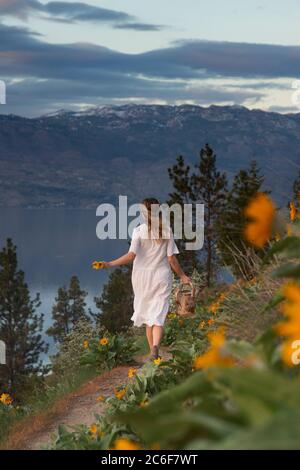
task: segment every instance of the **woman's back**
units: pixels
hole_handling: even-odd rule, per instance
[[[167,257],[179,253],[171,231],[169,239],[152,239],[149,234],[147,225],[144,223],[134,229],[131,242],[130,251],[134,252],[136,255],[134,262],[134,269],[155,270],[161,267],[166,267],[170,269]]]

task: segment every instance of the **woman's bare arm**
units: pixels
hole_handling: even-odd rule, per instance
[[[185,274],[180,265],[175,255],[171,255],[173,256],[169,256],[168,259],[170,265],[172,269],[177,275],[180,279],[183,284],[186,284],[191,282],[191,279]]]
[[[124,255],[116,259],[109,262],[104,262],[104,267],[115,267],[127,264],[130,264],[134,260],[136,255],[132,252],[129,252]]]

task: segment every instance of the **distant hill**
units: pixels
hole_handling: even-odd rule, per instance
[[[280,202],[284,202],[290,197],[292,183],[300,169],[300,114],[284,115],[234,106],[204,108],[190,105],[175,106],[145,105],[126,105],[117,107],[110,106],[78,112],[59,111],[53,114],[31,119],[10,115],[0,115],[0,206],[42,207],[93,207],[104,201],[112,201],[120,194],[126,194],[132,199],[155,194],[164,199],[170,188],[166,169],[174,162],[177,155],[182,154],[192,163],[196,161],[200,149],[207,141],[217,153],[219,169],[227,171],[230,177],[239,169],[248,165],[251,159],[256,158],[266,178],[267,185],[271,187]]]

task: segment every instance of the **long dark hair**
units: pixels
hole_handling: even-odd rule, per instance
[[[153,205],[158,206],[160,206],[160,203],[158,199],[152,197],[150,198],[146,198],[142,201],[142,205],[146,208],[147,215],[146,220],[146,222],[148,226],[148,232],[151,233],[152,227],[152,222],[151,215],[154,215],[151,213],[151,209]],[[159,217],[158,232],[158,241],[160,241],[163,239],[162,230],[163,232],[162,221],[162,214],[160,210],[158,216]]]

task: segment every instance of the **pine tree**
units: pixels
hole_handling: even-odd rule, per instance
[[[206,279],[206,285],[210,286],[212,279],[214,275],[217,261],[216,256],[217,236],[218,238],[216,227],[218,220],[224,209],[224,203],[227,192],[227,179],[225,173],[221,173],[217,170],[216,163],[216,155],[210,146],[207,143],[204,148],[200,151],[200,158],[199,162],[195,167],[197,172],[192,175],[191,186],[194,196],[194,200],[203,203],[205,207],[205,245],[206,257],[205,261]]]
[[[56,298],[55,299],[55,303],[52,309],[52,313],[53,325],[47,330],[47,334],[53,337],[56,342],[62,342],[66,335],[70,333],[79,319],[88,319],[85,309],[86,304],[85,301],[87,294],[84,290],[81,290],[79,281],[77,277],[73,276],[70,281],[69,288],[64,287],[60,287]]]
[[[217,226],[218,234],[218,248],[220,252],[223,264],[231,266],[233,273],[238,276],[251,277],[249,260],[250,256],[250,251],[254,250],[244,241],[243,232],[246,220],[244,214],[244,210],[253,196],[260,191],[264,180],[257,165],[256,161],[252,161],[248,170],[242,169],[235,175],[231,189],[226,198],[226,203],[218,222]]]
[[[132,324],[130,319],[133,312],[133,293],[131,281],[131,267],[125,266],[114,270],[109,277],[108,283],[104,285],[102,295],[94,299],[96,306],[101,312],[92,316],[99,322],[100,326],[104,326],[107,330],[113,333],[117,333],[125,329]]]
[[[40,355],[47,352],[47,346],[43,340],[41,334],[43,327],[43,315],[36,313],[36,309],[40,307],[41,303],[38,295],[33,299],[31,299],[28,287],[25,281],[24,272],[18,269],[16,246],[8,239],[6,245],[0,253],[0,339],[6,343],[6,364],[2,369],[0,380],[0,388],[7,391],[14,396],[19,396],[30,377],[39,373],[43,368]]]
[[[217,234],[215,229],[215,225],[224,205],[224,200],[227,189],[227,181],[225,173],[220,173],[216,167],[216,155],[207,143],[204,148],[200,151],[200,156],[199,163],[195,165],[195,171],[191,174],[190,166],[186,165],[182,156],[177,158],[177,164],[169,169],[169,176],[173,184],[175,191],[169,195],[171,198],[168,204],[178,203],[182,205],[186,203],[203,203],[205,207],[205,241],[204,252],[205,254],[204,267],[206,275],[206,285],[210,285],[215,269],[216,260],[215,251],[217,240]],[[189,274],[200,266],[199,260],[195,251],[184,251],[179,259],[185,269],[187,265]],[[185,240],[179,243],[181,249]]]
[[[195,200],[191,185],[191,181],[190,166],[185,164],[184,156],[177,156],[177,163],[170,168],[168,170],[169,177],[173,185],[174,191],[168,195],[170,198],[167,205],[171,206],[174,204],[178,204],[183,207],[184,204],[192,204]],[[176,243],[179,249],[178,259],[183,269],[186,273],[191,274],[196,269],[200,270],[200,264],[197,256],[197,252],[192,250],[185,250],[185,246],[186,240],[183,232],[183,236],[182,240],[176,240]]]
[[[294,182],[293,185],[293,198],[294,204],[297,210],[300,210],[300,171],[297,178]]]

